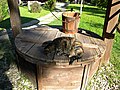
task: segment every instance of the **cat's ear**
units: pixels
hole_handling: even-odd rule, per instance
[[[76,41],[75,40],[74,45],[82,46],[82,43],[80,41]]]
[[[49,49],[48,48],[44,48],[44,53],[48,53],[49,51]]]
[[[75,37],[71,37],[73,38],[73,42],[74,41],[77,39]]]
[[[73,47],[72,47],[69,53],[69,58],[73,56],[75,56],[75,51]]]
[[[76,39],[73,37],[72,36],[71,43],[72,45],[74,43]]]
[[[47,41],[43,43],[42,46],[42,47],[46,47],[47,45],[52,43],[52,41]]]
[[[47,57],[50,52],[49,48],[44,48],[44,53]]]

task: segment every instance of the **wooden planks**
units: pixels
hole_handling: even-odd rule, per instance
[[[71,34],[69,33],[74,34],[78,32],[78,27],[80,18],[79,14],[80,16],[80,13],[70,12],[64,12],[62,15],[62,22],[63,20],[62,24],[63,28],[63,32],[67,34],[67,33]]]
[[[62,32],[58,31],[60,30],[52,29],[54,30],[50,29],[50,30],[46,28],[47,29],[38,28],[36,29],[26,30],[22,33],[17,36],[15,40],[15,43],[18,51],[22,54],[27,57],[31,58],[33,59],[26,59],[33,63],[35,63],[40,62],[40,61],[49,63],[54,62],[56,62],[57,65],[62,65],[66,63],[67,66],[69,63],[69,58],[67,57],[58,57],[51,54],[51,57],[47,57],[45,54],[44,56],[42,44],[47,41],[51,41],[56,38],[58,37],[62,37],[64,36],[68,37],[69,36],[76,37],[77,40],[83,43],[83,47],[84,51],[83,57],[79,60],[77,60],[79,61],[72,64],[77,64],[79,62],[89,61],[94,60],[99,57],[104,53],[101,53],[105,51],[105,45],[103,41],[103,40],[96,38],[93,37],[89,35],[86,36],[85,32],[81,34],[82,33],[77,33],[74,35],[66,34]],[[95,45],[99,46],[95,48],[93,47]],[[94,45],[92,46],[91,48],[91,45]]]
[[[107,8],[105,20],[104,25],[103,34],[103,38],[106,43],[107,46],[105,55],[105,59],[104,63],[109,62],[110,56],[110,55],[112,48],[113,41],[115,34],[115,30],[117,26],[119,16],[120,8],[120,0],[109,0]]]
[[[66,90],[67,88],[68,90],[79,89],[84,90],[87,84],[87,82],[88,78],[92,76],[95,72],[98,69],[101,58],[103,55],[105,51],[105,44],[102,40],[91,35],[88,35],[87,32],[79,33],[74,34],[76,35],[70,34],[66,34],[56,29],[48,28],[43,28],[43,30],[40,26],[40,28],[33,29],[22,31],[24,32],[20,34],[16,37],[15,42],[16,47],[18,52],[26,61],[36,64],[37,68],[37,74],[36,78],[37,82],[37,86],[38,90],[47,89],[45,90],[54,89],[58,90],[61,89],[61,88]],[[54,39],[58,37],[64,37],[74,37],[79,41],[83,43],[83,45],[84,53],[82,58],[73,62],[72,65],[69,65],[69,58],[67,57],[59,57],[55,55],[54,54],[49,57],[44,54],[44,49],[41,45],[45,42],[51,41]]]
[[[29,51],[31,47],[34,47],[32,46],[36,43],[39,43],[34,41],[37,40],[38,40],[39,36],[40,35],[44,35],[42,34],[46,32],[45,31],[41,31],[41,32],[33,30],[25,30],[25,31],[17,36],[15,40],[15,44],[18,48],[18,50],[22,52],[24,54]]]
[[[80,89],[80,86],[83,73],[84,69],[83,66],[78,66],[74,67],[67,65],[70,67],[65,67],[63,66],[60,68],[52,66],[51,66],[40,64],[37,65],[38,75],[37,74],[38,78],[38,87],[39,85],[38,89],[39,88],[38,90],[43,90],[41,89],[50,90],[61,90],[59,89],[69,90]]]

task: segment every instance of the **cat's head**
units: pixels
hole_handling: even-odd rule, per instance
[[[78,56],[79,57],[81,57],[82,56],[84,52],[82,43],[79,41],[74,41],[72,47],[74,50],[74,54]]]
[[[50,43],[45,47],[44,48],[44,54],[47,55],[50,53],[52,53],[53,50],[54,52],[55,46],[51,43]]]
[[[71,45],[73,45],[76,39],[74,37],[70,37]]]
[[[79,46],[83,47],[82,43],[80,41],[74,40],[73,45],[73,47],[78,46]]]

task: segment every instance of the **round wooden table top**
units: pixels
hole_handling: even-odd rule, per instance
[[[84,30],[79,30],[82,31],[73,35],[62,33],[64,32],[59,31],[59,29],[47,27],[41,27],[39,28],[38,28],[23,30],[23,33],[21,33],[15,38],[15,42],[16,48],[19,54],[23,56],[26,60],[32,63],[36,64],[40,62],[50,63],[63,64],[69,64],[69,59],[70,58],[61,56],[63,57],[54,56],[54,59],[51,57],[46,56],[43,52],[44,48],[41,46],[44,42],[53,40],[58,37],[69,36],[69,37],[73,36],[83,44],[84,53],[81,59],[76,60],[72,63],[75,64],[79,64],[85,62],[93,61],[102,56],[103,56],[106,47],[104,42],[103,40],[99,38],[99,36],[91,32]]]

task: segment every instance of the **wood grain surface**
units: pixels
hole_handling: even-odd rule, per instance
[[[43,52],[44,48],[42,46],[43,43],[49,41],[51,41],[58,37],[64,37],[62,36],[71,37],[75,37],[78,41],[82,42],[84,51],[84,53],[81,59],[77,60],[78,61],[73,64],[81,63],[79,62],[83,63],[82,62],[94,60],[99,57],[102,56],[102,55],[105,51],[105,44],[102,39],[98,38],[98,36],[97,35],[93,35],[93,33],[91,32],[87,33],[87,31],[82,31],[81,33],[77,33],[73,35],[74,34],[66,34],[62,32],[55,28],[36,28],[28,30],[23,30],[23,33],[20,34],[16,37],[15,42],[16,48],[18,52],[26,58],[30,58],[26,60],[28,60],[28,61],[35,64],[36,63],[40,62],[44,62],[49,63],[54,62],[59,65],[64,63],[68,64],[69,62],[69,58],[67,57],[62,57],[64,56],[60,57],[51,55],[52,56],[46,56]],[[54,56],[54,60],[53,58]]]

